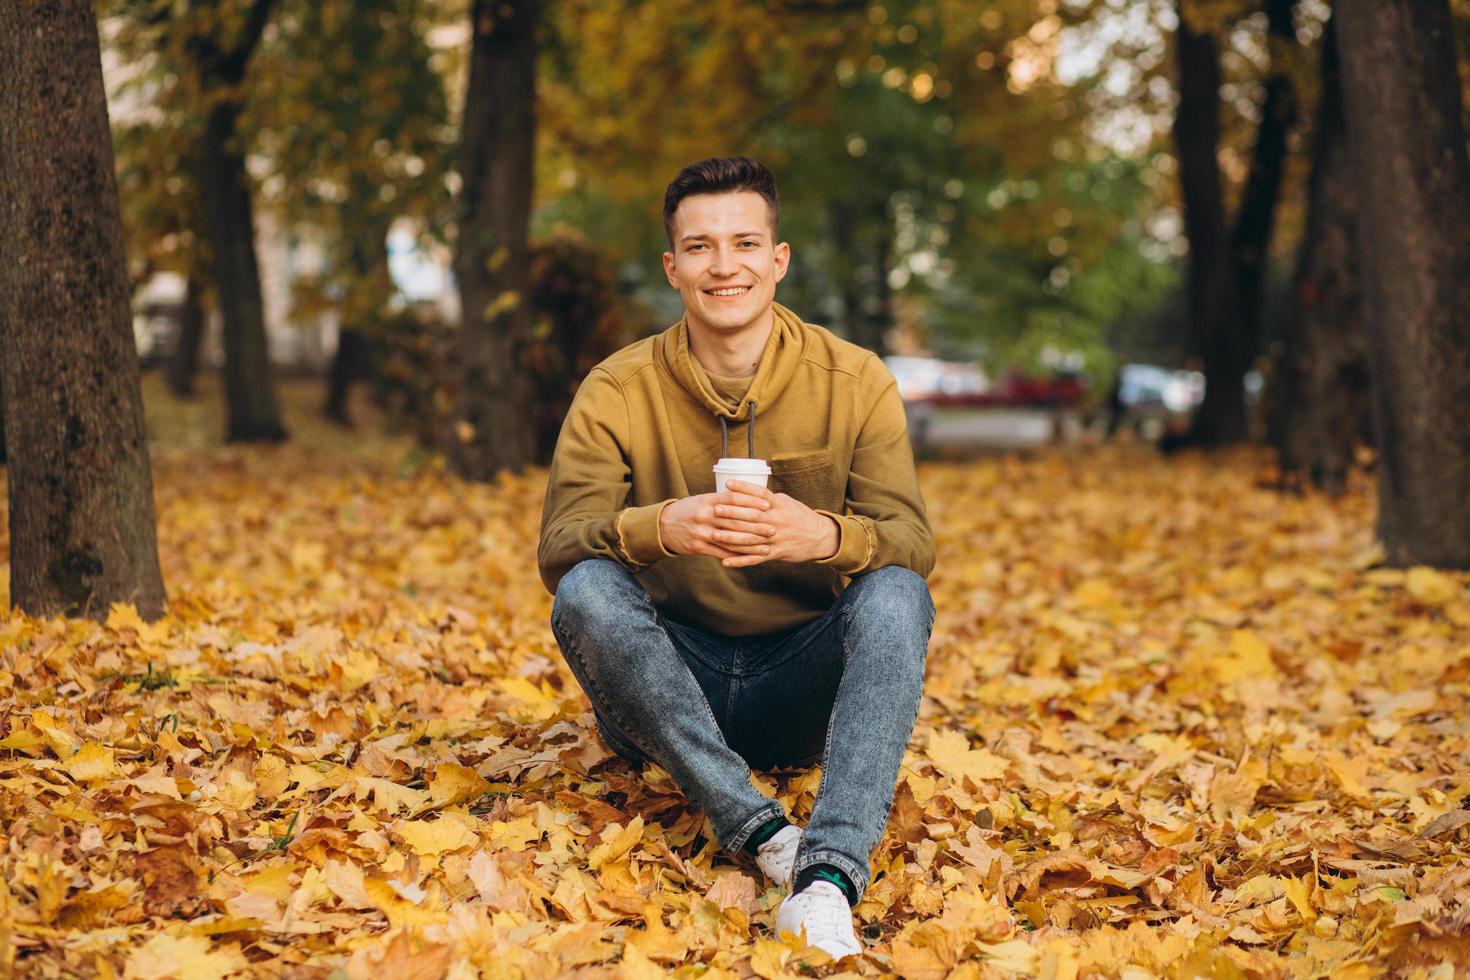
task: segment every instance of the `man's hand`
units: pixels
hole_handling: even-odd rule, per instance
[[[840,541],[837,523],[786,494],[773,493],[769,489],[741,481],[729,481],[728,492],[688,497],[668,505],[660,516],[660,535],[666,549],[676,554],[698,554],[719,557],[726,568],[750,567],[773,559],[795,563],[815,561],[835,555]]]
[[[694,495],[674,501],[661,511],[659,517],[659,537],[665,549],[677,555],[699,555],[716,557],[726,561],[748,557],[764,558],[770,554],[770,538],[776,529],[759,518],[772,506],[764,498],[742,493],[728,492]],[[753,519],[747,522],[733,522],[717,515],[722,510],[737,510]]]

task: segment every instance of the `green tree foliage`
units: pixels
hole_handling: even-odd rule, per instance
[[[304,318],[335,309],[346,327],[371,331],[385,313],[393,291],[387,268],[386,235],[397,217],[413,218],[426,238],[442,236],[449,224],[450,197],[445,178],[452,168],[456,131],[451,124],[444,82],[432,66],[427,35],[439,11],[427,0],[332,0],[289,4],[277,18],[277,29],[262,51],[245,123],[261,160],[269,165],[262,182],[265,200],[292,229],[324,241],[331,255],[322,275],[298,281],[296,312]]]

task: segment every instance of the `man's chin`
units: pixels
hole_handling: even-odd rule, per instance
[[[733,333],[749,327],[760,321],[763,311],[747,309],[737,310],[718,310],[714,311],[700,310],[698,318],[701,323],[711,329],[724,333]]]

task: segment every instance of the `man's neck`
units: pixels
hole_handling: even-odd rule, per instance
[[[755,374],[774,325],[774,311],[769,309],[763,317],[734,333],[718,333],[707,328],[692,319],[688,321],[690,352],[708,373],[722,377],[735,378],[751,377]]]

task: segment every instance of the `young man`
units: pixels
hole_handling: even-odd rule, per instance
[[[537,558],[544,583],[555,594],[552,628],[610,746],[630,760],[653,759],[705,810],[723,847],[751,852],[764,873],[792,890],[778,911],[777,924],[837,957],[860,952],[850,912],[869,882],[869,857],[885,829],[900,762],[916,717],[934,608],[925,581],[935,555],[895,381],[876,355],[806,323],[773,300],[791,253],[778,234],[779,205],[772,173],[751,159],[709,159],[682,169],[667,189],[663,214],[671,249],[663,258],[669,283],[682,296],[686,316],[672,328],[620,351],[589,372],[564,422],[550,473]],[[824,777],[805,832],[789,824],[782,806],[754,789],[749,770],[821,764]],[[772,487],[736,482],[714,493],[714,461],[729,456],[732,426],[752,457],[767,459]]]

